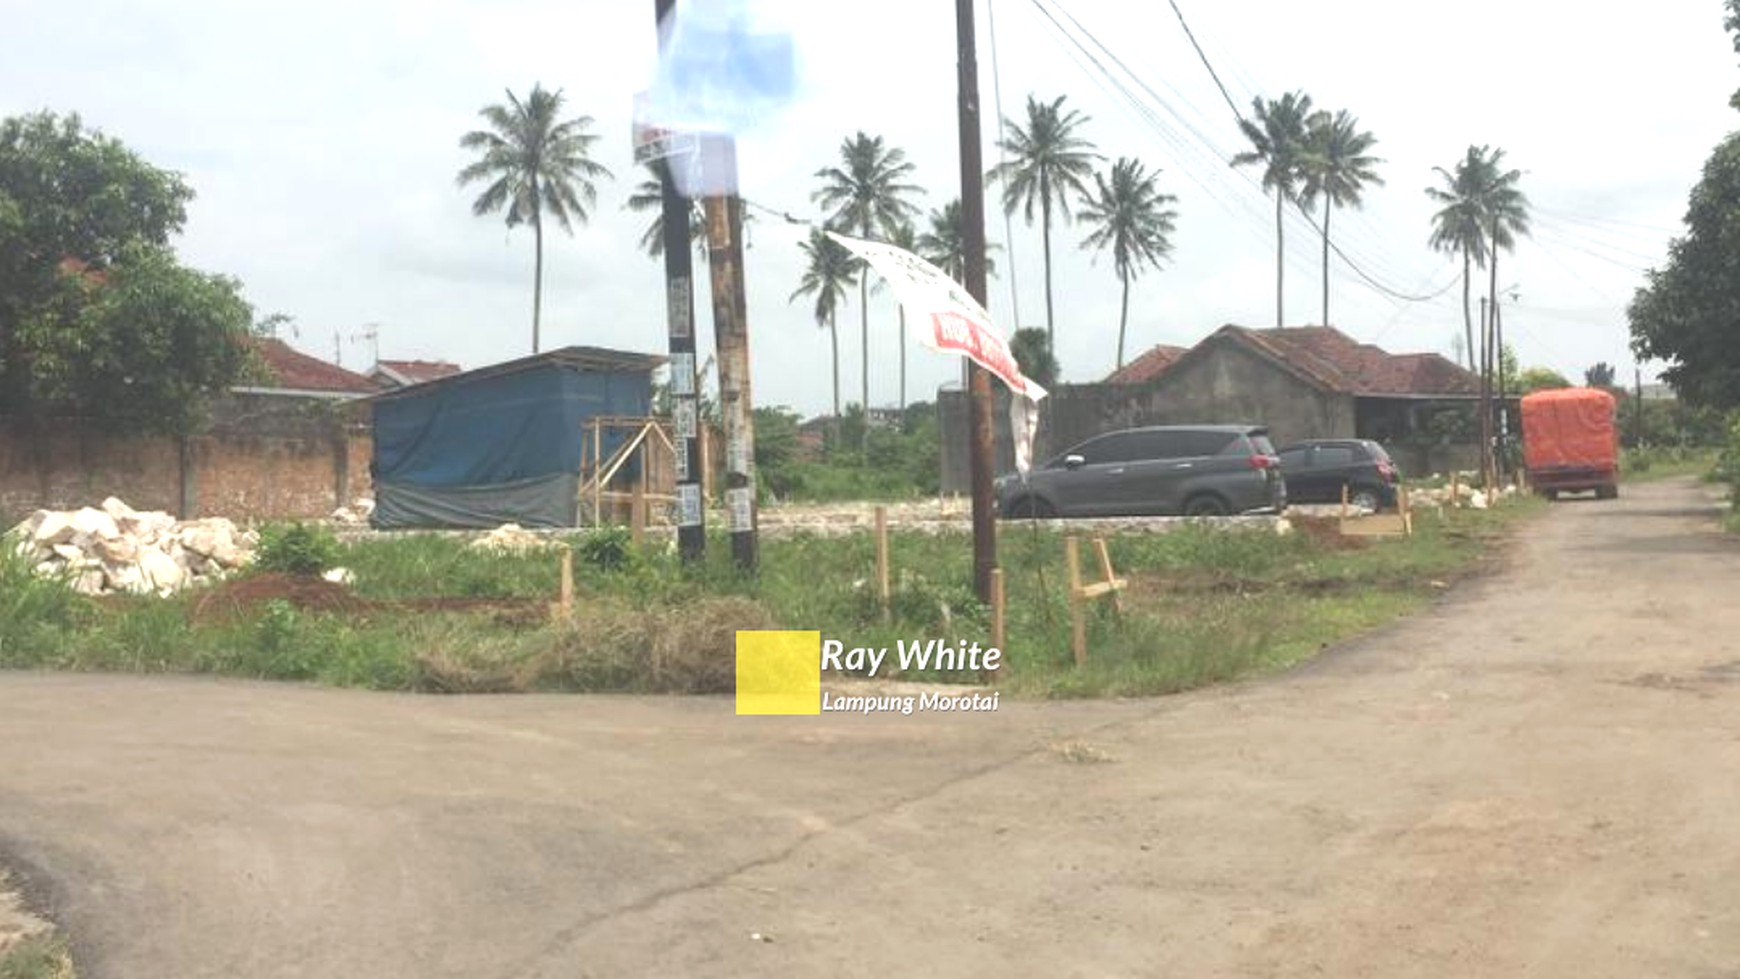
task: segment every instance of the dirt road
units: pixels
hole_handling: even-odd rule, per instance
[[[1505,574],[1460,588],[1444,605],[1281,678],[1143,703],[1005,704],[996,715],[736,719],[727,700],[530,697],[443,699],[172,678],[0,675],[0,863],[15,861],[47,889],[89,977],[406,977],[823,976],[1066,977],[1735,976],[1740,954],[1740,548],[1714,531],[1714,505],[1700,486],[1679,482],[1629,487],[1620,501],[1562,503],[1529,529]]]

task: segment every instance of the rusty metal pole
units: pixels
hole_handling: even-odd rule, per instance
[[[757,532],[753,453],[754,441],[742,244],[742,199],[734,193],[704,197],[721,409],[726,442],[725,499],[734,560],[742,570],[754,571],[758,561]],[[702,165],[710,186],[737,188],[735,140],[729,135],[703,137]]]
[[[958,98],[964,288],[982,305],[986,302],[983,165],[981,159],[979,104],[973,0],[956,0],[958,59]],[[993,401],[990,372],[969,361],[968,376],[970,435],[969,451],[975,591],[980,600],[989,604],[993,594],[993,570],[997,567],[995,501],[993,496],[994,442],[992,419]]]
[[[694,321],[692,250],[689,236],[692,201],[677,188],[670,168],[693,162],[677,157],[657,166],[661,188],[669,368],[674,430],[678,551],[685,564],[703,560],[705,548],[705,506],[701,468],[699,398]],[[668,38],[665,20],[673,14],[675,0],[654,0],[662,54]]]

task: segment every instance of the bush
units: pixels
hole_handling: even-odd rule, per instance
[[[307,577],[318,576],[337,565],[339,553],[339,542],[329,529],[294,521],[294,523],[268,525],[261,532],[255,563],[257,570]]]
[[[625,567],[633,556],[633,541],[630,529],[618,526],[612,526],[599,529],[586,536],[579,545],[579,555],[585,563],[602,570],[619,570]]]

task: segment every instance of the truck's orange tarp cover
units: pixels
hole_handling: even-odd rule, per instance
[[[1536,471],[1558,467],[1597,468],[1615,468],[1617,445],[1614,425],[1615,401],[1613,395],[1598,389],[1581,387],[1539,391],[1521,398],[1521,409],[1525,461],[1528,469]]]

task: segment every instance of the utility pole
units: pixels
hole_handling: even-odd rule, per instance
[[[743,224],[742,199],[734,192],[738,185],[734,137],[709,135],[702,138],[702,166],[710,187],[732,190],[704,197],[716,350],[719,369],[719,393],[726,443],[725,499],[734,560],[742,570],[754,571],[758,558],[753,451],[754,443],[742,237]]]
[[[689,237],[691,202],[677,187],[670,167],[687,161],[669,156],[657,168],[661,187],[669,368],[673,410],[679,556],[686,564],[703,560],[705,548],[705,518],[700,441],[705,436],[700,424],[695,342],[692,255]],[[664,27],[674,12],[675,0],[654,0],[662,54],[669,34]]]
[[[986,302],[984,203],[974,17],[974,0],[956,0],[958,59],[958,100],[964,285],[969,294],[983,306]],[[975,591],[981,602],[991,602],[993,572],[997,565],[995,507],[993,492],[994,438],[991,418],[993,403],[990,372],[968,360],[969,413],[971,434],[969,450]]]
[[[1478,426],[1480,442],[1479,459],[1483,488],[1490,492],[1492,482],[1491,461],[1492,421],[1490,408],[1491,390],[1491,376],[1490,363],[1491,355],[1490,306],[1488,297],[1480,297],[1479,370]]]
[[[1494,325],[1495,372],[1496,380],[1497,450],[1495,454],[1495,466],[1501,486],[1506,478],[1507,460],[1507,446],[1509,431],[1509,415],[1506,397],[1506,376],[1504,358],[1505,351],[1502,325],[1501,306],[1495,295],[1491,313]]]
[[[1644,409],[1640,365],[1634,365],[1634,399],[1635,403],[1634,416],[1634,433],[1633,440],[1634,448],[1641,449],[1644,443]]]

